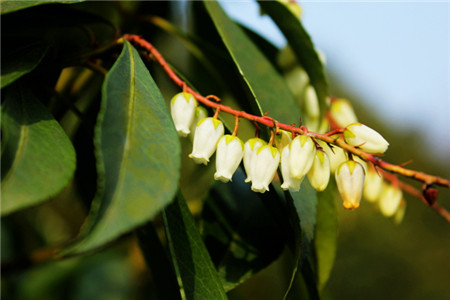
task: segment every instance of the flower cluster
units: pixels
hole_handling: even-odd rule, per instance
[[[380,185],[383,181],[375,171],[367,168],[367,164],[357,157],[349,159],[343,149],[329,145],[306,134],[293,136],[290,132],[279,130],[276,138],[272,137],[269,143],[258,137],[252,138],[244,143],[235,133],[226,135],[222,122],[217,119],[217,114],[213,117],[208,117],[204,108],[197,106],[197,102],[191,94],[183,92],[174,96],[171,102],[171,113],[176,129],[180,136],[184,137],[194,131],[192,153],[188,156],[198,164],[208,164],[212,155],[216,152],[216,171],[214,175],[214,179],[226,182],[231,181],[234,173],[242,161],[247,175],[245,182],[251,183],[251,189],[256,192],[264,193],[269,190],[269,185],[272,181],[279,166],[283,181],[280,187],[284,190],[298,191],[305,176],[317,191],[325,190],[333,173],[345,208],[352,209],[359,207],[363,192],[369,201],[379,200],[381,211],[386,215],[392,215],[398,210],[402,198],[400,189],[388,184]],[[347,144],[355,146],[369,153],[382,153],[386,151],[388,143],[382,136],[372,129],[358,122],[351,107],[345,100],[334,101],[331,112],[340,124],[345,124],[343,131],[335,138],[344,139]],[[309,90],[310,97],[315,97]]]

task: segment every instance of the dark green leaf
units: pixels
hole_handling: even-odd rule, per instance
[[[175,273],[171,263],[167,257],[165,250],[152,223],[148,223],[136,231],[139,245],[146,262],[152,274],[155,285],[155,289],[159,299],[181,299],[181,296],[178,290],[178,285]]]
[[[210,258],[207,250],[201,238],[200,233],[195,225],[195,221],[180,193],[175,201],[163,211],[163,216],[166,229],[166,233],[172,258],[177,275],[181,294],[183,299],[227,299],[225,292],[216,270]]]
[[[285,82],[272,65],[266,58],[244,33],[242,29],[229,18],[221,8],[219,3],[214,1],[205,1],[204,3],[222,39],[253,96],[255,100],[256,110],[261,115],[269,111],[270,116],[281,122],[290,124],[299,120],[300,116],[300,110]]]
[[[5,14],[16,11],[43,4],[58,3],[64,3],[66,4],[82,2],[85,0],[48,0],[32,1],[4,0],[2,1],[1,2],[1,14]]]
[[[313,239],[316,220],[317,194],[313,187],[311,185],[308,180],[304,180],[299,191],[297,192],[289,191],[288,201],[293,201],[288,204],[296,212],[292,212],[289,216],[296,232],[295,238],[296,240],[294,252],[295,261],[296,261],[291,277],[291,281],[285,296],[286,299],[291,292],[294,284],[297,280],[299,269],[304,273],[308,270],[308,274],[304,274],[305,284],[309,292],[317,290],[317,284],[307,276],[312,275],[312,279],[316,277],[312,274],[312,269],[310,265],[313,261],[311,244]]]
[[[279,1],[258,1],[261,7],[273,20],[277,24],[278,28],[282,31],[298,60],[308,74],[311,83],[315,89],[318,96],[321,112],[323,114],[326,108],[326,99],[329,95],[328,85],[323,66],[317,53],[314,48],[313,42],[308,34],[303,27],[299,19],[290,11],[288,7]]]
[[[260,195],[250,190],[250,185],[244,182],[245,176],[243,170],[239,169],[233,177],[233,183],[226,183],[216,182],[204,205],[202,220],[203,238],[213,261],[223,282],[224,287],[227,291],[232,289],[277,259],[284,248],[286,242],[287,230],[275,220],[274,211],[281,201],[272,195],[262,199]],[[272,205],[269,209],[265,204]]]
[[[328,279],[333,266],[336,253],[338,232],[337,231],[338,224],[337,215],[337,208],[335,200],[335,196],[337,192],[335,187],[335,183],[330,181],[330,183],[326,191],[319,193],[319,199],[317,209],[317,219],[315,231],[315,245],[317,261],[318,285],[319,290],[322,290]]]
[[[177,189],[180,164],[180,143],[168,110],[158,88],[147,70],[138,53],[126,40],[122,53],[106,77],[102,93],[102,103],[97,123],[95,136],[97,163],[99,178],[97,195],[92,204],[87,226],[81,240],[64,253],[78,253],[91,250],[104,244],[148,221],[173,199]]]
[[[1,188],[2,198],[1,203],[2,207],[1,214],[5,215],[13,212],[42,202],[57,194],[66,186],[73,175],[76,161],[75,152],[69,139],[63,130],[52,116],[33,94],[25,86],[13,85],[6,90],[2,110],[2,129],[3,133],[2,146],[2,177]]]
[[[3,88],[34,69],[40,62],[48,50],[48,46],[43,44],[37,43],[23,45],[23,46],[18,48],[14,46],[14,49],[5,49],[10,51],[4,51],[2,57],[1,80],[1,88]]]

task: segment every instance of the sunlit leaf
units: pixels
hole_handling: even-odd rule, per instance
[[[80,240],[65,253],[78,253],[91,250],[104,244],[148,221],[173,199],[178,184],[180,161],[180,143],[164,100],[136,50],[125,40],[122,53],[108,74],[103,85],[102,103],[97,123],[95,136],[97,163],[99,178],[97,195],[92,204],[85,231]]]
[[[19,47],[8,48],[2,53],[1,82],[1,88],[3,88],[34,69],[35,69],[45,55],[48,49],[47,45],[40,43],[34,43],[28,44],[28,43]]]
[[[167,238],[173,262],[178,279],[182,299],[227,299],[225,292],[216,270],[210,258],[207,250],[201,238],[200,233],[195,225],[195,221],[181,195],[178,195],[177,200],[175,201],[164,210],[163,215]]]
[[[205,1],[204,3],[223,41],[231,55],[244,80],[251,92],[255,100],[253,103],[257,112],[262,115],[268,111],[270,116],[281,122],[290,124],[298,121],[300,117],[300,110],[285,82],[272,65],[267,59],[251,41],[245,34],[243,30],[227,16],[220,6],[219,2],[211,1]]]
[[[326,106],[326,99],[329,95],[328,85],[323,66],[315,49],[312,41],[309,35],[303,27],[299,19],[290,11],[288,7],[279,1],[258,1],[261,7],[273,20],[281,31],[282,31],[298,60],[308,74],[311,83],[315,89],[319,99],[319,103],[322,114],[324,113]]]
[[[5,215],[13,212],[42,202],[49,199],[59,193],[68,183],[74,173],[76,160],[74,148],[63,130],[54,118],[32,93],[29,89],[21,85],[13,85],[6,90],[2,106],[2,173],[1,192],[2,196],[1,205],[1,214]]]
[[[68,4],[82,2],[86,0],[48,0],[42,1],[44,0],[36,1],[28,1],[6,0],[2,0],[1,3],[1,14],[5,14],[16,11],[35,6],[44,4],[57,3],[63,3]]]

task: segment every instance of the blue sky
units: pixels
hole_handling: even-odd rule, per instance
[[[444,158],[450,159],[450,3],[446,2],[378,1],[369,2],[355,1],[351,2],[335,1],[299,1],[303,11],[302,21],[318,49],[324,52],[327,58],[327,68],[340,75],[340,81],[360,96],[365,105],[391,125],[401,128],[415,128],[429,145],[424,148]],[[255,29],[279,46],[284,46],[285,39],[267,16],[260,17],[257,5],[251,1],[220,1],[228,13],[240,22]]]

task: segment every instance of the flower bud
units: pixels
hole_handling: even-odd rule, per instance
[[[380,196],[379,201],[379,207],[382,214],[387,217],[390,217],[394,215],[398,209],[403,198],[402,190],[398,187],[388,183],[385,184]]]
[[[192,94],[184,92],[176,94],[172,99],[170,107],[171,109],[171,115],[175,125],[178,135],[183,137],[187,136],[190,132],[190,127],[194,119],[196,105],[198,104]]]
[[[309,78],[306,72],[302,67],[296,66],[291,70],[286,73],[285,73],[284,77],[287,84],[290,89],[295,97],[297,98],[302,96],[305,89],[305,88],[309,82]],[[288,50],[281,50],[281,54],[283,54],[283,51],[286,52],[285,56],[287,56],[293,53],[286,53],[287,51]],[[295,57],[294,60],[295,62]]]
[[[339,127],[343,128],[352,123],[358,122],[357,118],[355,114],[352,106],[349,101],[345,99],[339,98],[341,99],[335,99],[335,100],[331,102],[330,111],[331,116],[336,123]]]
[[[403,199],[400,204],[399,207],[396,212],[394,216],[394,221],[396,225],[400,224],[403,220],[405,214],[406,208],[406,201]]]
[[[320,114],[319,101],[317,95],[313,86],[309,84],[305,89],[303,96],[303,101],[301,104],[302,110],[305,114],[304,113],[303,119],[304,125],[308,127],[312,131],[318,131],[320,124],[320,117],[319,119]]]
[[[253,164],[253,168],[251,172],[252,176],[252,184],[251,189],[256,192],[264,193],[265,191],[269,191],[268,185],[270,184],[277,170],[280,160],[280,154],[276,147],[273,147],[269,145],[266,145],[261,147],[257,150],[255,160]]]
[[[281,153],[281,171],[283,179],[283,183],[280,187],[284,190],[288,190],[296,191],[300,190],[300,186],[304,178],[298,179],[292,178],[291,174],[290,173],[290,168],[289,159],[290,149],[289,145],[286,145],[283,149]]]
[[[349,161],[344,162],[338,167],[336,171],[335,176],[336,181],[339,192],[343,201],[343,206],[347,209],[351,209],[358,208],[360,204],[364,182],[364,170],[361,164],[351,160],[347,160]]]
[[[214,175],[214,179],[219,180],[226,182],[230,181],[233,175],[240,163],[243,157],[244,145],[242,141],[238,137],[230,135],[225,135],[220,138],[217,145],[216,158],[216,171]]]
[[[300,136],[295,137],[289,146],[290,148],[289,160],[291,176],[296,179],[300,179],[306,175],[310,168],[311,168],[316,150],[313,140],[309,137],[302,135],[298,135]]]
[[[347,126],[344,131],[344,138],[347,143],[353,146],[358,146],[362,150],[369,153],[383,153],[388,149],[389,144],[379,133],[372,129],[360,123],[354,123]]]
[[[289,144],[292,140],[292,133],[284,130],[279,130],[279,134],[277,135],[275,135],[274,143],[278,150],[281,152],[284,147]]]
[[[308,173],[308,178],[312,186],[318,191],[324,191],[327,186],[329,181],[330,175],[330,162],[327,154],[322,151],[317,151],[311,168]]]
[[[372,202],[376,202],[378,199],[382,191],[383,187],[383,178],[372,168],[367,168],[364,186],[364,196],[367,201]]]
[[[193,150],[189,157],[193,159],[195,163],[200,164],[202,163],[206,165],[208,164],[210,158],[216,149],[217,143],[219,139],[223,136],[224,132],[224,127],[221,121],[211,117],[209,117],[201,120],[197,125],[194,138],[193,145]]]
[[[247,177],[244,182],[251,182],[252,180],[252,172],[253,166],[255,159],[257,150],[262,146],[266,145],[267,143],[263,140],[259,138],[252,138],[247,141],[244,146],[244,153],[243,158],[244,166],[247,176]]]

